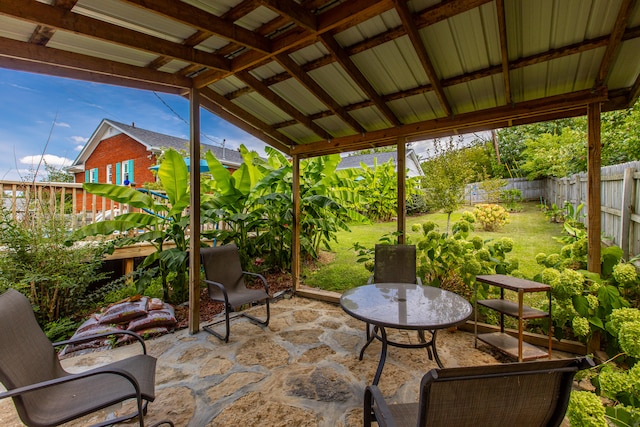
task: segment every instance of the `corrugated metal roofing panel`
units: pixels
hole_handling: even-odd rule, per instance
[[[213,14],[217,16],[221,16],[232,8],[238,4],[243,0],[217,0],[213,2],[209,0],[181,0],[183,2],[199,8],[209,13]]]
[[[361,23],[334,35],[335,38],[341,46],[350,46],[402,25],[400,18],[394,8],[381,14],[371,18]]]
[[[632,14],[629,20],[628,24],[628,28],[632,28],[638,26],[640,26],[640,2],[636,2],[635,8],[633,9]]]
[[[137,66],[144,67],[158,57],[156,55],[129,48],[62,31],[57,31],[53,36],[47,45],[48,47],[83,54],[90,56],[124,63]]]
[[[442,21],[421,30],[420,34],[429,56],[437,76],[441,78],[447,78],[463,74],[464,69],[459,56],[454,38],[452,36],[448,21]]]
[[[334,115],[315,120],[317,124],[326,130],[335,137],[339,137],[353,135],[355,132],[339,118]]]
[[[197,45],[197,49],[203,50],[212,53],[224,47],[229,44],[229,41],[225,39],[220,37],[212,36],[205,40],[201,43]]]
[[[325,56],[329,53],[323,43],[318,42],[297,51],[289,55],[297,64],[302,65],[315,60],[321,58]]]
[[[29,40],[34,30],[36,29],[36,25],[31,23],[7,17],[3,16],[0,16],[0,36],[15,40],[17,40],[25,42]]]
[[[637,76],[640,71],[640,39],[632,39],[623,43],[613,65],[613,70],[607,82],[610,89],[614,89],[632,86],[635,82],[634,75]],[[623,68],[632,69],[633,73],[626,72],[622,72]],[[616,67],[617,63],[624,64],[624,67]]]
[[[361,108],[350,113],[358,122],[363,124],[363,125],[367,131],[373,131],[388,128],[391,124],[380,111],[377,107],[373,106]]]
[[[318,141],[318,136],[313,132],[306,127],[300,124],[295,125],[282,128],[278,130],[291,139],[296,141],[300,141],[300,143],[310,143]]]
[[[217,92],[223,94],[227,94],[246,87],[247,85],[236,77],[234,76],[230,76],[226,78],[221,80],[220,80],[209,86]]]
[[[357,103],[369,99],[360,88],[342,68],[336,62],[329,65],[313,70],[308,73],[339,105],[344,106]]]
[[[352,60],[370,82],[377,92],[383,95],[395,93],[428,84],[428,79],[425,72],[415,54],[412,46],[408,37],[404,36],[352,56]]]
[[[150,13],[145,10],[117,0],[79,0],[73,10],[76,13],[92,17],[98,19],[123,27],[171,41],[175,43],[180,43],[194,33],[195,29],[191,27],[180,23],[176,21],[155,13]]]
[[[249,93],[233,100],[234,103],[249,112],[260,120],[268,124],[278,123],[290,120],[292,118],[277,107],[266,100],[257,93]]]
[[[239,20],[234,23],[239,26],[252,31],[278,17],[279,15],[268,8],[263,6],[260,6],[251,12],[244,16]]]
[[[257,68],[252,69],[251,72],[255,77],[261,80],[267,79],[279,74],[284,73],[285,69],[276,61],[272,61]]]
[[[327,110],[327,107],[314,95],[310,92],[295,79],[292,78],[271,86],[273,91],[286,99],[291,100],[292,104],[299,108],[302,113],[308,116],[314,114],[322,112]]]
[[[435,93],[430,92],[394,100],[388,103],[390,107],[402,123],[408,124],[426,120],[434,119],[438,117],[442,117],[444,114]]]
[[[504,81],[501,75],[495,75],[448,87],[444,89],[446,95],[454,109],[454,114],[459,114],[471,112],[479,108],[490,108],[505,105]]]
[[[158,69],[159,71],[173,73],[175,73],[192,64],[179,60],[172,60],[165,64],[159,68]]]

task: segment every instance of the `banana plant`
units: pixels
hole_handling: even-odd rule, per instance
[[[155,252],[147,256],[139,267],[139,276],[137,280],[138,289],[141,293],[149,284],[152,278],[159,274],[162,281],[164,300],[176,303],[185,302],[188,297],[188,257],[189,239],[185,231],[189,226],[189,216],[184,213],[190,202],[188,175],[188,170],[185,161],[177,151],[171,149],[165,152],[163,161],[158,171],[158,177],[166,193],[166,198],[154,197],[147,192],[113,184],[91,183],[83,183],[83,188],[90,193],[99,196],[103,196],[117,203],[139,209],[140,211],[121,214],[110,220],[95,222],[79,229],[73,235],[74,240],[92,236],[119,233],[124,236],[118,239],[117,246],[125,246],[141,242],[147,242],[154,246]],[[173,247],[166,248],[167,243],[174,243]]]

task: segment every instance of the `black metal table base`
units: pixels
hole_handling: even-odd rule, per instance
[[[378,339],[382,345],[379,362],[372,384],[377,386],[382,373],[386,359],[388,345],[401,348],[426,348],[429,360],[435,360],[440,368],[444,367],[438,355],[435,343],[437,330],[427,330],[431,335],[431,339],[427,341],[424,334],[425,330],[417,330],[420,342],[415,344],[400,343],[388,340],[385,328],[375,325],[371,329],[371,324],[367,324],[366,329],[367,341],[360,351],[359,360],[363,359],[364,353],[367,347],[372,343],[374,339]]]

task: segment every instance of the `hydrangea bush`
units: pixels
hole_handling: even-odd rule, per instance
[[[601,275],[585,271],[588,249],[586,239],[582,238],[563,247],[560,254],[537,254],[536,261],[543,269],[534,279],[552,286],[552,316],[556,338],[562,338],[568,331],[575,337],[587,343],[597,331],[603,340],[601,345],[613,359],[597,367],[591,374],[591,381],[595,387],[594,391],[573,391],[567,413],[571,426],[640,426],[640,345],[640,314],[638,297],[640,286],[637,269],[632,262],[623,262],[621,248],[611,247],[602,250]]]
[[[474,209],[473,216],[474,214],[475,219],[482,227],[486,231],[495,231],[509,222],[509,214],[505,208],[496,204],[477,204]]]

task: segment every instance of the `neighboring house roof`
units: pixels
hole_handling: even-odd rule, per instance
[[[360,168],[362,163],[369,167],[373,167],[376,162],[378,166],[386,163],[391,159],[394,165],[397,165],[397,151],[391,151],[389,152],[379,152],[367,154],[348,156],[342,158],[341,162],[337,165],[337,170]],[[425,175],[414,150],[407,150],[406,155],[407,159],[408,177],[421,176]]]
[[[84,164],[101,141],[107,138],[118,134],[123,133],[145,146],[148,150],[155,154],[161,154],[164,149],[169,148],[173,148],[177,150],[189,150],[189,140],[135,127],[135,125],[128,125],[104,118],[100,124],[89,139],[73,163],[66,169],[71,172],[78,172],[84,170]],[[239,151],[206,144],[201,144],[202,148],[204,152],[209,151],[224,165],[236,168],[239,167],[243,160]]]

